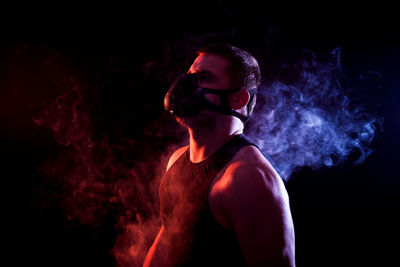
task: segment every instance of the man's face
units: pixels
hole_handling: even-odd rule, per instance
[[[191,66],[187,73],[196,74],[198,79],[198,84],[200,87],[218,90],[229,89],[230,87],[229,65],[229,61],[219,56],[211,54],[200,53]],[[177,118],[179,122],[187,126],[193,127],[194,126],[199,126],[205,128],[214,127],[217,122],[214,120],[221,115],[208,110],[202,110],[198,116],[187,118]],[[204,94],[205,98],[212,103],[220,106],[221,102],[218,96],[213,94]]]

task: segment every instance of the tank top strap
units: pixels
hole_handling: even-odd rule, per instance
[[[211,167],[217,170],[222,169],[224,165],[228,163],[241,148],[248,145],[252,145],[258,147],[244,134],[238,134],[233,137],[227,142],[223,145],[213,154],[206,159],[198,163],[194,163],[190,161],[190,151],[188,147],[181,157],[183,157],[187,165],[194,169],[198,168]]]

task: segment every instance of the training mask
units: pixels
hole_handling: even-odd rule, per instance
[[[236,116],[244,122],[249,118],[233,110],[229,105],[229,95],[233,93],[241,90],[240,88],[220,90],[199,87],[197,76],[196,74],[190,74],[182,73],[178,77],[171,86],[165,96],[164,103],[165,110],[178,117],[189,117],[197,115],[203,109],[215,111],[224,114]],[[205,94],[214,94],[219,96],[221,104],[218,106],[210,102],[205,98]],[[252,89],[251,97],[253,97],[256,90]]]

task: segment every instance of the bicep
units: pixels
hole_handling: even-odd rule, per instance
[[[245,257],[250,266],[256,266],[268,264],[282,264],[282,266],[292,266],[288,262],[293,261],[294,251],[294,236],[292,220],[285,188],[279,177],[273,177],[267,172],[256,168],[254,169],[246,169],[235,174],[236,181],[233,182],[233,196],[230,211],[232,222],[242,250]]]

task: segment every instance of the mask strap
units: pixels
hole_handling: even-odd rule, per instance
[[[217,95],[220,97],[221,104],[219,107],[215,105],[210,103],[209,108],[212,110],[220,112],[224,114],[231,115],[238,117],[243,123],[247,121],[249,117],[242,114],[232,109],[229,104],[228,96],[233,93],[237,92],[241,90],[240,88],[227,89],[221,90],[198,87],[202,90],[203,93],[207,93]],[[249,90],[250,95],[249,104],[257,91],[257,88],[253,88]],[[247,114],[249,111],[249,106],[247,106]]]

